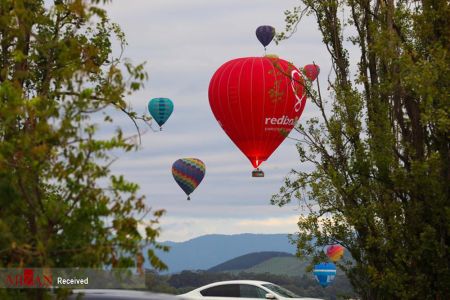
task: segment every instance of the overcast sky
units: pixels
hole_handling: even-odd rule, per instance
[[[141,151],[122,155],[112,168],[115,172],[124,174],[126,178],[139,184],[150,206],[156,209],[164,208],[168,213],[161,219],[162,233],[161,240],[183,241],[201,235],[215,233],[231,234],[238,233],[294,233],[297,229],[296,222],[301,211],[296,203],[282,208],[270,205],[269,199],[281,187],[284,178],[292,168],[301,169],[307,167],[300,165],[294,141],[287,138],[274,154],[261,167],[265,173],[265,178],[251,178],[252,165],[229,139],[217,123],[210,109],[207,93],[210,79],[215,71],[224,63],[234,58],[265,55],[263,48],[255,36],[255,29],[260,25],[270,24],[278,30],[284,29],[284,11],[297,5],[299,1],[239,0],[142,0],[124,1],[116,0],[106,7],[112,20],[120,24],[127,37],[128,45],[124,55],[136,63],[147,61],[146,68],[149,74],[149,80],[144,89],[128,99],[136,111],[144,113],[150,99],[156,97],[168,97],[174,101],[174,112],[162,132],[148,132],[143,136]],[[314,21],[307,18],[301,22],[295,36],[277,46],[273,43],[268,46],[268,53],[274,53],[300,67],[315,61],[322,69],[321,77],[323,82],[330,69],[330,62]],[[171,173],[171,164],[181,157],[196,157],[205,162],[207,170],[204,180],[191,196],[192,200],[187,202],[185,195],[175,182]],[[314,108],[308,104],[301,118],[302,123],[314,114]],[[133,133],[133,126],[125,117],[116,124],[126,127],[128,133]],[[297,133],[292,132],[291,137],[299,137]]]

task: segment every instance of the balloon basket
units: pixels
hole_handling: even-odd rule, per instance
[[[257,168],[258,169],[253,170],[252,173],[252,177],[264,177],[264,172],[261,170]]]

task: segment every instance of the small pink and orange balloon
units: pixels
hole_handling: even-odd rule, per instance
[[[332,245],[328,247],[326,253],[328,257],[329,257],[331,261],[336,262],[340,260],[343,257],[344,253],[344,247],[340,245]]]

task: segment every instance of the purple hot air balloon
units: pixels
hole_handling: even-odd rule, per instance
[[[273,39],[275,35],[275,28],[269,25],[261,25],[263,26],[259,26],[256,30],[256,35],[258,39],[264,47],[264,49],[267,45],[271,44],[270,43]]]

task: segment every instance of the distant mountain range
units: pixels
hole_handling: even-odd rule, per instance
[[[296,251],[295,246],[290,243],[287,234],[239,234],[235,235],[208,235],[202,236],[183,242],[164,242],[163,244],[172,248],[169,252],[155,251],[159,258],[169,266],[168,273],[176,273],[185,270],[207,270],[234,258],[247,254],[257,252],[283,252],[288,254],[292,254]],[[146,260],[145,268],[151,268],[147,260]]]

